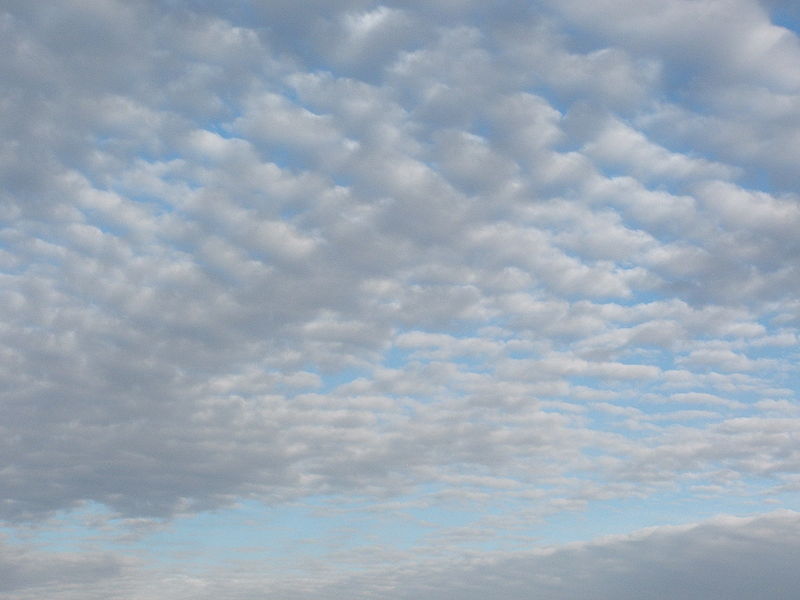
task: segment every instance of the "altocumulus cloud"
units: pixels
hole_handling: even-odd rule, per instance
[[[791,598],[796,581],[800,463],[798,390],[799,259],[800,55],[797,12],[789,2],[740,0],[474,2],[470,0],[302,2],[71,0],[55,3],[10,0],[0,10],[0,403],[0,517],[3,522],[0,594],[13,598],[289,598],[553,598]]]

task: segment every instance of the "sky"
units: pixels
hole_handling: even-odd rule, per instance
[[[1,600],[530,600],[789,600],[800,586],[800,349],[800,10],[794,0],[263,0],[1,0],[0,9],[0,589]]]

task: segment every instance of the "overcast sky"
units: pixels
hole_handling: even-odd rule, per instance
[[[794,0],[207,0],[0,0],[0,597],[4,600],[530,600],[794,600],[800,587],[800,351],[800,10]]]

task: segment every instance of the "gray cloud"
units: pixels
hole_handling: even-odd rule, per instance
[[[448,597],[453,598],[480,598],[499,593],[508,598],[527,597],[533,592],[553,598],[571,598],[588,594],[606,598],[672,598],[678,595],[685,598],[746,598],[766,593],[775,598],[790,598],[798,581],[792,565],[797,550],[794,538],[797,527],[797,515],[789,513],[760,519],[726,520],[722,519],[693,527],[657,529],[629,536],[534,553],[528,556],[480,560],[457,569],[436,571],[416,579],[401,577],[395,597],[402,598]]]
[[[14,597],[23,597],[30,591],[37,591],[43,594],[58,594],[72,586],[76,587],[91,586],[104,581],[117,579],[128,566],[126,562],[112,555],[44,552],[5,543],[0,547],[0,597],[9,598],[6,594],[15,593]]]

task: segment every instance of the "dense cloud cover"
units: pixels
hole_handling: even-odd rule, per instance
[[[594,598],[788,598],[796,587],[797,513],[800,484],[798,361],[800,217],[800,15],[792,2],[743,0],[366,1],[9,0],[0,7],[0,450],[0,517],[5,525],[0,555],[0,594],[13,598],[257,598],[269,587],[277,598],[485,598],[500,584],[506,597]],[[234,540],[216,557],[176,557],[176,526],[220,514],[233,531],[241,510],[291,520],[292,573],[265,574],[264,563],[280,563],[281,548],[264,540],[257,559],[232,555],[253,543]]]

